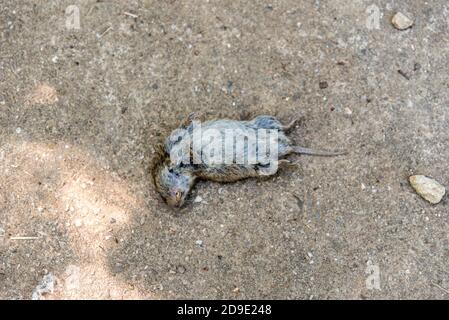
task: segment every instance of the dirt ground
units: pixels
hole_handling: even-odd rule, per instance
[[[449,187],[449,63],[449,6],[446,1],[317,0],[253,1],[233,0],[143,1],[0,1],[0,299],[30,299],[34,290],[47,276],[53,280],[42,299],[87,298],[110,299],[242,298],[281,299],[364,299],[449,298],[449,276],[448,195],[437,206],[424,201],[409,185],[408,176],[422,173]],[[232,184],[199,183],[190,199],[200,196],[203,201],[190,203],[179,212],[173,212],[162,202],[151,183],[148,171],[155,144],[192,111],[208,118],[223,116],[240,119],[262,114],[276,115],[283,122],[302,116],[301,124],[290,135],[299,145],[321,149],[349,149],[347,156],[332,158],[291,156],[297,168],[284,169],[268,181],[248,180]],[[401,32],[392,26],[391,17],[399,10],[414,20],[413,28]],[[75,22],[78,8],[80,25]]]

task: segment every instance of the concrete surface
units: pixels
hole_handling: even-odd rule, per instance
[[[415,193],[407,181],[411,174],[424,174],[449,187],[449,89],[449,6],[445,0],[347,1],[240,1],[216,0],[168,1],[26,1],[2,0],[0,12],[0,299],[27,299],[49,273],[57,280],[42,298],[168,299],[173,298],[354,299],[449,298],[449,275],[448,198],[432,206]],[[307,147],[346,149],[351,154],[339,158],[292,157],[298,168],[283,169],[276,177],[265,180],[249,180],[231,184],[199,183],[191,199],[200,194],[203,202],[190,204],[177,214],[167,208],[155,192],[149,178],[148,168],[155,144],[193,110],[206,117],[226,116],[238,119],[260,114],[272,114],[286,122],[299,115],[304,119],[291,135],[297,143]],[[391,25],[391,17],[399,10],[414,20],[413,28],[400,32]],[[75,5],[80,9],[80,29],[73,29],[73,11],[68,6]]]

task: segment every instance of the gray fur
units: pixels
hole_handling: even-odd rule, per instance
[[[197,156],[204,161],[200,163],[194,163],[186,164],[179,162],[172,163],[167,159],[174,148],[179,148],[181,141],[186,138],[196,139],[192,136],[193,128],[193,123],[189,122],[179,128],[184,131],[179,131],[177,135],[177,139],[167,138],[164,145],[165,159],[161,165],[157,166],[154,175],[155,182],[157,189],[170,206],[177,207],[181,207],[185,201],[187,196],[197,179],[210,180],[220,182],[231,182],[251,177],[266,176],[267,172],[266,167],[270,164],[257,159],[256,163],[237,164],[234,158],[233,163],[227,164],[223,163],[217,164],[210,164],[204,156],[195,154],[195,149],[189,148],[190,157]],[[252,134],[256,135],[258,129],[268,129],[277,130],[278,138],[278,158],[281,159],[292,153],[323,156],[334,156],[344,154],[343,152],[335,152],[321,151],[295,146],[286,135],[285,131],[292,126],[294,122],[287,126],[282,125],[277,119],[271,116],[259,116],[250,121],[240,121],[224,119],[214,120],[201,123],[201,128],[203,132],[209,129],[213,129],[223,135],[227,129],[239,130],[243,135],[248,134]],[[200,150],[202,151],[211,146],[221,150],[223,145],[214,145],[214,141],[202,141],[208,139],[202,139],[200,143]],[[241,150],[236,147],[235,153],[247,155],[248,151],[246,143]],[[277,172],[271,172],[267,175],[275,174]],[[258,152],[258,148],[254,145],[256,152]]]

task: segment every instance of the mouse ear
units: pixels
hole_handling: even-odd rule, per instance
[[[252,117],[251,112],[248,112],[250,111],[244,109],[244,110],[241,111],[239,115],[240,121],[247,121],[251,119]]]
[[[192,112],[183,120],[180,126],[180,128],[185,128],[189,126],[192,122],[193,121],[199,119],[198,115],[194,112]]]

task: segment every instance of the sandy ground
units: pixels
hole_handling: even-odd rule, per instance
[[[449,298],[449,218],[447,194],[439,205],[431,205],[417,195],[407,182],[410,174],[424,174],[449,187],[449,77],[449,6],[446,1],[317,0],[255,1],[202,0],[180,1],[26,1],[1,0],[0,11],[0,299],[28,299],[45,277],[53,279],[43,299],[79,298],[132,299],[202,298],[347,299],[394,298]],[[324,149],[345,149],[351,152],[343,158],[292,157],[297,167],[283,170],[267,181],[247,180],[232,184],[200,183],[191,198],[201,195],[202,202],[189,204],[176,214],[159,199],[150,181],[148,169],[156,143],[193,110],[207,118],[223,116],[239,119],[269,113],[286,122],[300,115],[303,120],[290,136],[300,145]],[[412,28],[401,32],[391,25],[391,17],[397,10],[406,14],[416,22]],[[80,26],[76,26],[76,7],[80,13]]]

